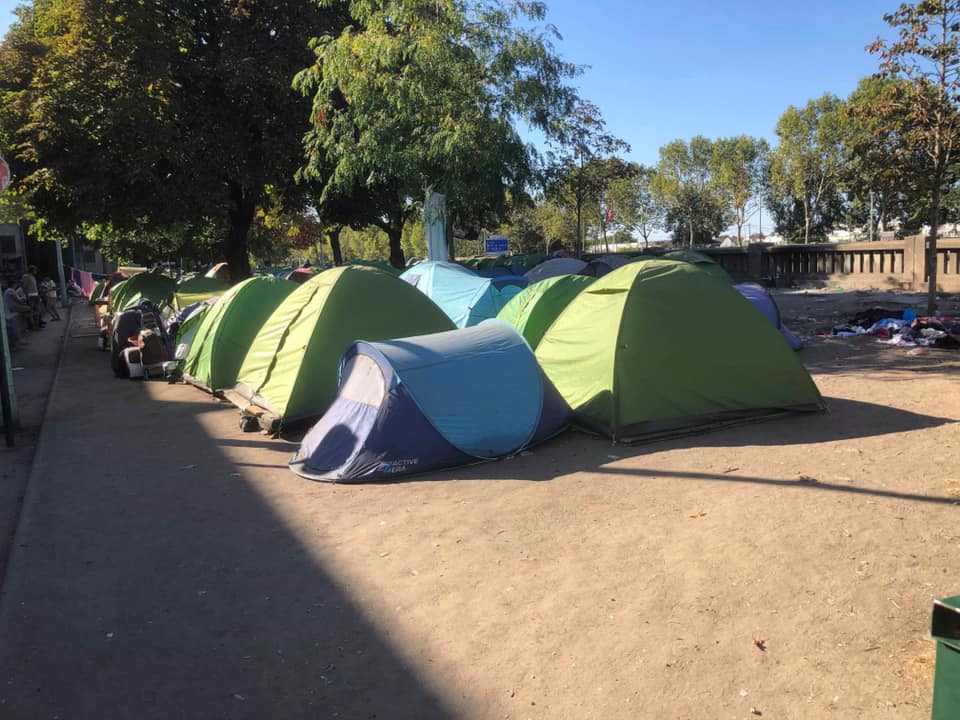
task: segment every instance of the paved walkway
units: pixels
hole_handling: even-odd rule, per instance
[[[437,697],[424,687],[278,515],[209,433],[201,419],[208,413],[233,426],[237,444],[255,448],[261,438],[237,434],[234,413],[192,389],[113,379],[106,354],[95,349],[83,308],[78,308],[49,406],[0,600],[0,717],[11,720],[49,718],[105,720],[191,718],[449,718]]]
[[[70,311],[61,309],[60,313],[64,321],[50,322],[40,331],[26,333],[20,343],[12,352],[14,383],[20,417],[20,424],[13,448],[6,448],[2,430],[0,430],[0,578],[6,564],[13,535],[19,515],[34,453],[50,391],[59,362]]]

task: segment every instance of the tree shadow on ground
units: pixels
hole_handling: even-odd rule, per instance
[[[4,717],[137,718],[144,720],[175,718],[452,718],[455,714],[419,674],[266,500],[247,474],[228,459],[197,416],[216,403],[151,401],[142,383],[113,381],[105,356],[71,344],[45,426],[23,520],[4,583],[0,617],[0,675],[3,679]]]

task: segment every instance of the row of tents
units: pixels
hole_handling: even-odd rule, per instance
[[[680,259],[647,259],[624,263],[600,276],[560,273],[521,287],[497,284],[464,266],[437,262],[419,263],[399,276],[374,267],[354,265],[319,272],[301,283],[260,275],[228,287],[212,278],[194,278],[178,283],[159,275],[141,274],[113,284],[108,293],[114,315],[135,311],[144,298],[169,308],[178,325],[176,337],[178,368],[186,382],[230,400],[241,409],[242,424],[274,434],[313,422],[290,466],[304,477],[341,481],[390,478],[510,455],[559,432],[572,423],[620,442],[656,438],[797,411],[822,411],[823,399],[784,334],[774,300],[758,286],[738,286],[705,263]]]

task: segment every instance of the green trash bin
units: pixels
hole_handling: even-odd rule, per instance
[[[960,596],[934,600],[931,625],[931,634],[937,642],[936,664],[932,713],[931,720],[957,720],[960,716]]]

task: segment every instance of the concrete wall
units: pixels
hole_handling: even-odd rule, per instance
[[[807,285],[820,286],[840,286],[846,289],[895,289],[921,291],[926,289],[926,237],[913,236],[900,240],[837,244],[787,245],[774,246],[759,243],[743,248],[697,249],[718,262],[738,280],[749,280],[783,287]],[[938,273],[937,285],[940,292],[960,292],[960,238],[938,239],[937,258]]]

